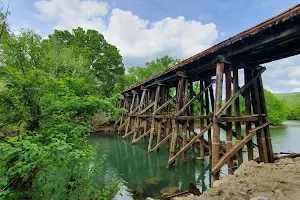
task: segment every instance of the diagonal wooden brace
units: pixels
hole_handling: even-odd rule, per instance
[[[154,104],[154,102],[153,102],[147,106],[147,107],[138,113],[141,115],[148,111]]]
[[[190,148],[195,141],[196,143],[197,138],[198,139],[207,131],[212,127],[212,123],[210,123],[210,124],[206,126],[202,131],[201,129],[201,132],[196,136],[186,145],[175,155],[171,158],[170,158],[168,162],[168,166],[169,166],[183,153],[188,150],[189,146]]]
[[[136,139],[131,142],[131,144],[135,144],[140,140],[150,133],[150,130],[148,130],[148,131],[144,133],[144,134],[140,136]]]
[[[123,123],[123,124],[119,126],[118,131],[120,131],[127,123],[129,119],[128,117]]]
[[[155,115],[160,111],[170,104],[172,100],[173,101],[176,97],[176,94],[175,96],[171,98],[167,101],[155,111],[151,114],[154,115]]]
[[[156,150],[163,144],[171,137],[173,132],[172,132],[166,136],[163,140],[158,143],[160,144],[157,144],[154,148],[149,151],[150,152],[152,152]]]
[[[206,90],[208,90],[211,85],[216,81],[214,80],[212,80],[209,85],[205,88],[204,89],[204,90],[200,92],[195,96],[186,104],[185,103],[184,107],[179,110],[175,115],[176,116],[178,116],[184,112],[192,103],[202,95],[204,94]]]
[[[267,69],[264,67],[262,67],[261,70],[258,71],[252,78],[249,82],[242,87],[236,92],[235,93],[225,104],[215,115],[218,117],[220,117],[225,110],[234,103],[234,101],[238,98],[241,93],[243,93],[259,76]]]
[[[245,138],[233,146],[234,147],[229,150],[231,151],[226,152],[221,158],[217,164],[212,170],[212,174],[216,174],[226,162],[242,148],[255,134],[257,130],[261,129],[270,124],[268,122],[264,124],[249,131],[249,134],[244,137]]]

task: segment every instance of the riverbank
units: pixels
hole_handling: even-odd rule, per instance
[[[258,163],[253,161],[243,163],[235,172],[235,175],[227,176],[214,183],[214,188],[211,188],[200,196],[195,196],[191,195],[186,197],[177,197],[172,199],[177,200],[220,200],[218,199],[226,200],[239,200],[243,199],[248,200],[252,197],[265,197],[270,200],[284,200],[288,199],[292,200],[296,200],[300,199],[300,157],[296,158],[287,158],[281,159],[275,163],[271,164]]]

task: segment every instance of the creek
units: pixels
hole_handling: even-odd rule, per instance
[[[165,165],[168,159],[169,153],[164,145],[160,148],[159,152],[147,153],[147,144],[141,142],[135,145],[130,144],[130,138],[124,139],[116,133],[106,133],[98,132],[90,135],[88,139],[90,144],[97,145],[97,156],[96,161],[101,159],[103,154],[108,155],[101,172],[99,179],[102,183],[107,183],[115,178],[121,181],[121,187],[114,199],[144,199],[147,197],[159,197],[162,189],[166,188],[183,191],[187,190],[190,183],[195,184],[201,191],[206,191],[210,186],[210,160],[207,155],[202,163],[199,159],[193,160],[190,159],[190,152],[188,152],[188,158],[187,163],[182,163],[180,157],[177,166],[170,168],[166,168]],[[291,152],[300,153],[300,121],[294,121],[290,120],[283,123],[283,127],[271,128],[271,133],[272,143],[274,152]],[[222,139],[225,135],[225,132],[222,132]],[[195,154],[199,156],[199,151]]]

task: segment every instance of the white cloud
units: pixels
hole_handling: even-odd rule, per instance
[[[293,67],[289,67],[287,68],[288,76],[288,77],[292,78],[296,78],[300,79],[300,66],[295,66]]]
[[[300,88],[295,88],[291,91],[294,92],[300,92]]]
[[[142,64],[159,56],[168,55],[178,58],[185,58],[202,51],[211,46],[218,35],[215,23],[203,24],[197,21],[186,21],[184,17],[180,16],[174,19],[169,17],[163,19],[159,21],[153,22],[143,19],[129,11],[124,11],[117,8],[108,13],[109,5],[105,3],[92,0],[87,1],[73,0],[52,0],[48,1],[45,0],[34,3],[41,13],[42,19],[51,20],[56,20],[55,29],[71,29],[79,26],[85,29],[94,29],[103,33],[108,42],[116,45],[124,59],[125,65],[131,65]],[[108,22],[105,21],[108,16]]]
[[[288,80],[280,81],[281,84],[286,85],[295,86],[300,85],[300,81],[295,79],[290,79]]]
[[[96,0],[87,0],[83,1],[79,0],[43,0],[35,2],[36,8],[41,12],[40,18],[43,20],[57,20],[57,24],[53,27],[56,29],[70,29],[74,28],[81,27],[85,29],[95,29],[101,31],[105,29],[105,23],[101,17],[106,16],[108,12],[109,6],[107,3],[95,1]]]

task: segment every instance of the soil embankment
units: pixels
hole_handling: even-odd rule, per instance
[[[172,199],[176,200],[221,200],[241,200],[243,199],[248,200],[253,197],[266,197],[264,198],[253,198],[254,199],[285,200],[289,199],[294,200],[300,200],[300,157],[297,158],[289,158],[281,159],[275,163],[271,164],[258,163],[253,161],[243,163],[235,172],[235,175],[227,176],[214,183],[214,187],[200,196],[196,196],[190,195],[186,197],[178,197]]]

